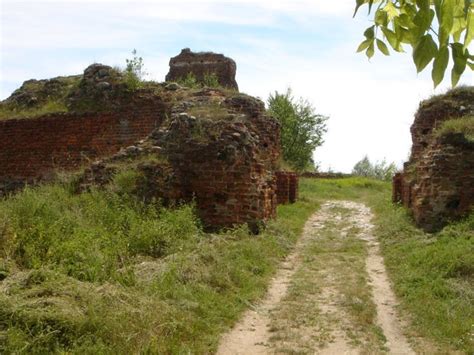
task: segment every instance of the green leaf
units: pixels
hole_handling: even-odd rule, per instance
[[[467,65],[471,68],[469,69],[474,70],[474,62],[467,62]]]
[[[460,43],[451,43],[452,53],[452,57],[454,64],[451,73],[451,82],[453,87],[457,85],[461,76],[465,70],[469,53],[463,49],[463,45]]]
[[[375,51],[374,46],[374,41],[372,41],[368,47],[366,53],[367,57],[370,59],[372,57],[373,57]]]
[[[430,0],[416,0],[416,3],[419,9],[423,11],[425,11],[429,10],[430,6]]]
[[[444,0],[441,5],[440,12],[438,16],[439,26],[439,34],[438,32],[440,46],[448,43],[450,34],[454,24],[454,18],[455,0]]]
[[[389,51],[385,43],[382,41],[378,39],[376,41],[378,49],[385,55],[388,56],[390,55]]]
[[[406,14],[402,14],[395,19],[395,20],[398,25],[407,29],[410,29],[416,26],[413,22],[412,19],[414,19]]]
[[[434,87],[436,87],[441,83],[443,79],[448,65],[449,59],[449,50],[447,46],[442,46],[434,60],[432,72],[432,78],[434,85]]]
[[[368,48],[371,43],[373,43],[373,39],[367,39],[363,41],[359,46],[357,50],[357,52],[360,52]]]
[[[414,24],[416,25],[420,36],[424,34],[430,27],[432,22],[435,15],[435,14],[434,10],[428,8],[425,12],[425,10],[420,10],[415,16],[413,20]]]
[[[467,27],[463,46],[463,50],[466,50],[473,39],[474,37],[474,13],[473,11],[469,11],[467,19]]]
[[[358,9],[367,1],[363,0],[356,0],[356,5],[355,10],[353,16],[354,17],[356,16]]]
[[[413,59],[417,69],[418,73],[422,71],[431,61],[437,54],[438,50],[437,46],[430,34],[426,34],[428,35],[423,36],[415,47],[413,51]]]
[[[388,24],[388,17],[386,12],[381,9],[378,9],[375,14],[374,20],[377,25],[382,26],[387,26]]]
[[[390,1],[388,1],[386,5],[385,5],[383,9],[387,14],[390,21],[396,17],[400,16],[399,15],[399,12],[392,2]]]
[[[381,27],[381,29],[385,37],[393,49],[398,52],[403,52],[403,50],[401,47],[400,41],[398,40],[396,35],[395,32],[394,32],[389,29],[385,27]]]
[[[369,0],[368,7],[368,12],[370,15],[372,7],[374,2],[374,0]]]
[[[375,25],[372,26],[366,29],[365,33],[364,31],[364,36],[368,39],[373,39],[375,35],[374,32]]]

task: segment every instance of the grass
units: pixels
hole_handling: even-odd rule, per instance
[[[468,141],[474,142],[474,116],[468,116],[449,120],[443,122],[441,126],[436,130],[435,134],[438,136],[444,136],[450,134],[460,133],[464,135]]]
[[[69,112],[64,102],[60,100],[50,100],[38,107],[26,108],[13,108],[8,105],[0,105],[0,120],[12,119],[25,118],[33,118],[49,114],[56,113],[60,113]]]
[[[427,234],[414,227],[411,220],[404,209],[373,198],[371,204],[376,215],[377,236],[381,241],[386,264],[397,294],[401,300],[403,308],[411,315],[415,331],[442,345],[470,353],[474,352],[473,332],[474,316],[474,217],[473,213],[465,220],[452,224],[435,234]]]
[[[376,214],[375,222],[388,269],[403,307],[411,315],[414,330],[449,349],[472,351],[473,287],[473,217],[453,225],[434,235],[424,234],[413,226],[405,211],[389,202],[390,186],[386,183],[359,178],[335,180],[302,179],[300,187],[301,199],[295,204],[278,207],[278,220],[270,222],[264,234],[253,236],[243,227],[219,234],[208,234],[203,232],[191,205],[165,210],[158,204],[145,205],[127,194],[127,176],[109,189],[74,195],[67,185],[53,185],[30,189],[0,202],[0,281],[0,329],[0,353],[204,353],[215,352],[219,336],[235,322],[246,308],[264,294],[269,281],[281,260],[290,252],[308,217],[317,209],[320,202],[327,199],[352,199],[366,201]]]
[[[358,178],[334,180],[318,180],[311,185],[320,199],[351,199],[364,202],[370,206],[375,216],[374,220],[376,237],[380,240],[386,266],[403,310],[411,319],[413,332],[433,341],[438,347],[441,353],[451,352],[455,349],[468,353],[474,352],[473,326],[474,310],[474,213],[465,219],[451,224],[436,234],[428,234],[415,227],[407,211],[402,207],[391,204],[390,199],[391,190],[388,183]]]
[[[207,104],[194,106],[188,109],[187,113],[194,116],[201,118],[209,119],[215,121],[220,120],[224,120],[229,117],[229,110],[224,107],[217,102],[212,102]]]
[[[67,186],[55,185],[29,189],[0,203],[0,267],[4,280],[0,282],[0,353],[18,352],[125,353],[135,352],[164,353],[207,353],[215,350],[219,335],[235,321],[248,304],[263,295],[268,281],[281,259],[290,251],[306,219],[318,207],[311,195],[298,204],[279,207],[280,220],[271,222],[264,233],[258,236],[250,235],[244,227],[220,235],[203,233],[190,205],[171,210],[156,205],[146,206],[125,194],[117,192],[117,186],[106,191],[93,191],[79,195],[72,194]]]

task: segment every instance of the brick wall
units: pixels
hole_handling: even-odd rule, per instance
[[[460,88],[449,92],[445,95],[433,98],[421,103],[413,124],[411,128],[413,142],[412,153],[409,161],[405,163],[403,172],[395,175],[393,181],[393,191],[392,198],[394,202],[399,202],[411,210],[416,224],[425,230],[430,232],[437,231],[450,221],[460,218],[470,212],[474,203],[474,144],[465,138],[463,134],[450,134],[440,137],[432,133],[444,120],[460,117],[474,113],[474,92],[472,88]]]
[[[213,89],[202,89],[173,106],[169,120],[133,149],[127,149],[130,153],[122,152],[94,164],[86,170],[80,182],[80,189],[86,189],[92,185],[104,185],[110,180],[117,162],[123,159],[127,161],[127,166],[131,166],[131,161],[141,155],[148,158],[147,162],[138,163],[135,169],[139,174],[136,192],[143,200],[159,199],[166,205],[192,201],[196,202],[197,212],[207,230],[216,230],[246,223],[254,233],[258,233],[261,226],[268,220],[275,217],[277,201],[275,172],[280,152],[280,126],[278,122],[265,114],[263,102],[252,97],[240,94],[229,94],[225,91]],[[193,110],[200,114],[192,115]],[[214,113],[219,106],[218,114]]]
[[[212,230],[247,223],[253,232],[257,233],[261,223],[275,217],[277,205],[275,171],[280,151],[279,139],[280,135],[280,127],[277,121],[266,115],[263,103],[251,97],[239,94],[227,98],[222,91],[211,92],[203,91],[187,101],[185,106],[175,107],[170,125],[156,132],[150,137],[152,144],[163,148],[163,153],[181,180],[181,194],[188,199],[195,198],[198,214],[207,229]],[[228,112],[225,120],[211,120],[185,114],[188,107],[204,106],[209,102],[220,102],[220,107]]]
[[[275,172],[276,178],[276,190],[277,200],[278,204],[282,204],[293,203],[297,201],[298,195],[298,176],[295,172],[280,171]]]
[[[116,113],[86,114],[56,114],[30,119],[16,119],[0,121],[0,190],[9,186],[17,181],[27,181],[31,182],[50,178],[55,169],[68,170],[77,168],[93,159],[115,153],[121,148],[145,137],[163,121],[165,107],[162,102],[156,101],[147,105],[138,105]]]

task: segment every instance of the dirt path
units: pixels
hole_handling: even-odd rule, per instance
[[[324,203],[320,210],[307,221],[303,234],[291,255],[285,260],[272,282],[264,300],[245,313],[241,321],[221,339],[217,354],[271,354],[275,353],[342,354],[375,353],[410,354],[414,353],[402,331],[403,325],[396,315],[396,300],[389,283],[378,243],[372,235],[371,212],[365,205],[349,201],[332,201]]]

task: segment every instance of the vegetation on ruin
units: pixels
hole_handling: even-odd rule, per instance
[[[282,153],[284,161],[297,171],[310,170],[314,170],[313,153],[315,149],[323,144],[323,136],[326,131],[326,123],[327,117],[316,113],[315,108],[307,101],[301,98],[297,100],[292,95],[291,89],[288,89],[286,93],[282,94],[276,92],[270,95],[267,102],[269,114],[280,122],[281,126],[281,141]]]
[[[0,120],[10,119],[29,118],[33,118],[49,114],[58,113],[63,113],[68,112],[68,108],[63,101],[48,101],[43,104],[37,107],[25,108],[15,105],[6,105],[0,104]]]
[[[455,87],[465,70],[474,70],[474,54],[469,52],[469,46],[474,36],[474,2],[467,0],[356,0],[356,6],[354,16],[363,5],[367,5],[374,24],[364,31],[365,40],[358,47],[358,52],[364,51],[369,59],[375,54],[375,47],[386,56],[390,54],[388,46],[397,52],[404,52],[403,44],[409,44],[413,50],[413,60],[418,72],[422,71],[432,62],[432,78],[435,88],[443,79],[451,57],[452,61],[451,78],[451,85]]]
[[[459,118],[444,121],[441,125],[434,133],[438,136],[444,136],[450,134],[463,134],[466,139],[474,143],[474,116],[467,116]]]
[[[126,59],[126,66],[123,71],[124,77],[125,82],[128,88],[132,91],[136,90],[142,86],[144,78],[147,74],[144,69],[144,65],[143,58],[137,55],[136,49],[133,49],[132,53],[133,57]]]
[[[209,73],[205,74],[202,80],[198,80],[195,75],[191,71],[184,77],[177,81],[179,85],[186,87],[194,89],[199,88],[206,88],[204,87],[213,88],[221,88],[217,75],[214,73]]]
[[[214,351],[220,334],[233,324],[242,312],[264,294],[267,284],[280,261],[291,250],[307,219],[325,199],[352,199],[366,201],[376,213],[376,234],[380,239],[388,268],[403,307],[411,316],[413,326],[409,331],[427,336],[439,343],[442,351],[457,349],[467,352],[474,350],[469,338],[474,309],[472,304],[474,265],[473,241],[474,216],[452,225],[437,234],[425,234],[413,226],[405,210],[391,204],[389,183],[361,178],[329,180],[301,179],[300,200],[296,204],[279,206],[277,220],[270,222],[264,234],[252,236],[244,226],[218,234],[208,234],[203,232],[191,205],[165,210],[159,203],[145,204],[128,193],[132,177],[120,174],[108,188],[75,195],[68,182],[28,189],[0,202],[0,353],[20,352],[33,353],[60,352],[93,353],[127,353],[139,351],[153,353],[208,353]]]
[[[387,181],[391,181],[393,177],[397,170],[395,163],[389,163],[385,160],[379,161],[372,163],[367,155],[354,165],[352,171],[352,175],[371,178],[379,180]]]
[[[90,87],[90,83],[85,83],[82,75],[78,75],[59,77],[47,80],[28,80],[8,98],[0,103],[0,120],[18,118],[33,118],[53,113],[109,111],[121,101],[126,101],[131,94],[142,88],[153,90],[160,89],[159,84],[143,80],[146,74],[142,57],[137,56],[137,52],[133,49],[132,53],[133,57],[126,60],[126,68],[109,68],[107,85],[111,88],[104,99],[102,90]]]

